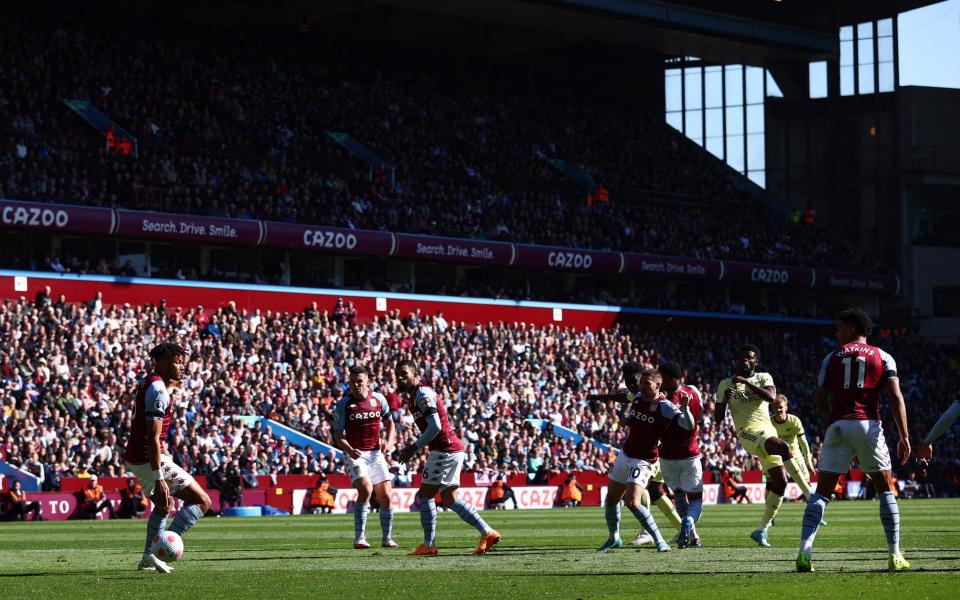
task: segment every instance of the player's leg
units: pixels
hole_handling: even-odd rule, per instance
[[[757,529],[751,534],[751,538],[761,547],[769,547],[767,531],[782,504],[787,482],[783,463],[793,457],[789,445],[777,436],[774,429],[771,427],[766,429],[750,432],[754,437],[755,443],[750,449],[760,460],[761,466],[767,474],[765,509]]]
[[[655,481],[651,478],[647,485],[646,489],[650,496],[650,500],[652,504],[657,506],[660,510],[668,519],[675,529],[679,531],[682,523],[682,520],[670,498],[663,492],[663,480]]]
[[[374,485],[373,490],[380,507],[379,512],[379,517],[382,535],[382,546],[386,548],[395,548],[400,547],[392,540],[392,532],[394,512],[392,505],[392,487],[390,481],[386,480]]]
[[[812,496],[813,490],[810,479],[810,473],[801,458],[795,457],[785,463],[785,467],[792,478],[799,488],[803,497],[805,502],[808,504]],[[825,520],[821,520],[820,526],[824,526],[828,524]]]
[[[685,514],[677,544],[682,547],[691,546],[700,547],[700,539],[696,532],[696,524],[699,520],[702,513],[702,465],[699,457],[693,457],[680,463],[678,473],[676,477],[676,498],[683,498],[685,506]]]
[[[850,427],[856,432],[852,435],[854,446],[864,472],[868,473],[876,491],[880,506],[880,517],[888,544],[889,556],[888,568],[892,571],[900,571],[909,570],[910,565],[902,556],[899,545],[900,529],[900,516],[892,474],[892,464],[880,421],[875,420],[853,422]]]
[[[638,461],[631,474],[631,481],[628,485],[624,499],[624,503],[639,522],[641,526],[653,539],[659,552],[665,552],[671,549],[662,536],[650,510],[640,502],[640,497],[644,488],[649,489],[647,480],[651,470],[649,464],[642,461]]]
[[[373,485],[373,489],[379,508],[379,517],[382,535],[382,547],[387,548],[395,548],[400,547],[392,539],[393,516],[391,476],[386,462],[381,453],[377,451],[373,462],[370,467],[370,480]]]
[[[176,515],[168,530],[183,537],[211,508],[212,502],[206,492],[192,477],[189,484],[181,489],[176,491],[171,490],[174,496],[183,501],[183,505]]]
[[[782,504],[787,484],[786,472],[782,464],[770,468],[766,471],[767,475],[765,502],[765,509],[757,529],[751,536],[760,547],[769,547],[770,545],[767,539],[767,531]]]
[[[437,555],[436,544],[436,533],[437,511],[435,496],[441,489],[439,485],[423,482],[417,494],[421,525],[423,529],[423,543],[409,556],[419,556],[424,555],[433,556]]]
[[[854,450],[845,438],[843,427],[844,421],[837,421],[830,425],[825,433],[821,449],[816,491],[812,493],[805,509],[802,524],[800,549],[796,564],[797,570],[801,572],[809,572],[814,570],[811,562],[813,545],[828,503],[842,473],[846,472],[853,457]]]
[[[154,538],[164,531],[172,501],[169,497],[163,498],[156,492],[154,474],[149,463],[137,464],[126,463],[126,470],[137,476],[141,484],[145,496],[150,497],[153,503],[153,509],[147,520],[146,535],[145,543],[142,557],[138,566],[138,570],[148,570],[160,573],[172,573],[172,568],[152,554],[151,547]]]
[[[500,534],[490,527],[473,506],[458,498],[456,492],[458,485],[451,485],[441,490],[441,498],[444,507],[456,513],[464,522],[478,530],[481,536],[480,542],[475,550],[475,554],[484,554],[494,545],[498,543],[501,538]],[[459,468],[455,479],[459,480]]]
[[[607,494],[604,501],[605,520],[608,528],[608,538],[597,551],[602,552],[621,547],[622,543],[620,536],[620,520],[621,515],[620,504],[627,490],[627,483],[618,480],[620,477],[616,462],[611,470],[609,477]]]
[[[880,505],[880,517],[888,545],[889,556],[888,567],[890,571],[898,571],[909,570],[910,565],[902,556],[899,545],[900,529],[900,523],[899,508],[894,490],[895,484],[892,479],[892,474],[891,470],[887,470],[870,474]]]
[[[354,521],[355,529],[354,548],[359,549],[365,549],[370,548],[370,544],[366,541],[365,534],[366,523],[369,511],[369,506],[370,498],[373,492],[373,485],[368,477],[363,476],[355,478],[352,483],[354,488],[358,491],[358,496],[354,506]]]
[[[806,506],[802,521],[800,551],[797,558],[796,567],[799,572],[809,572],[814,570],[811,562],[814,541],[823,520],[826,507],[830,500],[830,496],[840,477],[840,473],[829,472],[822,469],[818,472],[817,490],[811,494]],[[822,450],[821,459],[821,465],[825,464],[824,455]]]

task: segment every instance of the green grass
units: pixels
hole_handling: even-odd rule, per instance
[[[775,548],[759,549],[748,538],[763,508],[759,504],[707,507],[699,528],[705,547],[662,554],[628,547],[602,556],[593,552],[606,536],[602,509],[484,512],[486,519],[505,536],[494,552],[480,557],[470,554],[478,536],[452,513],[441,513],[438,526],[440,558],[407,558],[404,554],[421,540],[417,514],[399,514],[394,535],[404,551],[352,550],[352,515],[248,519],[204,519],[185,538],[187,550],[171,576],[136,572],[146,523],[140,521],[0,523],[0,592],[4,598],[223,598],[255,597],[262,598],[431,598],[435,600],[502,597],[571,598],[615,597],[736,599],[866,597],[953,598],[960,594],[960,500],[903,501],[901,505],[904,554],[914,567],[910,573],[885,573],[887,553],[876,502],[836,502],[827,507],[828,526],[820,530],[814,557],[816,574],[798,574],[793,571],[802,511],[800,504],[785,505],[769,537]],[[627,542],[638,529],[634,518],[624,510],[624,537]],[[371,541],[379,538],[379,521],[373,513],[367,530]]]

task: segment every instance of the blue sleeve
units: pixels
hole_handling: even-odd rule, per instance
[[[418,448],[423,448],[429,444],[441,431],[441,423],[439,414],[435,412],[432,414],[426,416],[427,426],[415,443]]]
[[[695,425],[695,421],[688,405],[686,411],[682,411],[675,405],[669,401],[660,401],[661,416],[674,422],[680,427],[686,430],[691,431]]]
[[[336,417],[332,428],[337,431],[344,431],[346,418],[346,407],[348,400],[346,396],[336,403]]]
[[[674,419],[681,414],[679,408],[670,401],[666,401],[660,400],[659,405],[661,416],[669,420],[673,420]]]

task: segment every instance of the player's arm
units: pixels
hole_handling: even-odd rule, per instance
[[[831,362],[834,352],[829,352],[822,361],[817,377],[817,388],[815,394],[815,405],[819,413],[825,422],[829,422],[829,420],[832,409],[830,402],[830,389],[827,384],[828,374],[831,367]]]
[[[899,380],[896,362],[893,357],[881,349],[879,349],[882,367],[881,388],[887,397],[894,420],[900,436],[897,448],[898,457],[903,465],[909,460],[911,449],[905,403],[899,384]]]
[[[695,419],[689,407],[690,396],[681,393],[679,409],[670,402],[661,402],[661,415],[667,418],[671,418],[678,426],[688,431],[692,431],[695,426]]]
[[[799,428],[798,426],[797,440],[800,451],[804,461],[810,471],[814,471],[810,450],[802,424],[798,421]]]
[[[632,403],[636,397],[632,392],[624,392],[626,393],[603,394],[591,394],[586,397],[588,401],[612,402],[621,403]]]
[[[909,459],[911,449],[909,438],[908,424],[905,406],[905,401],[900,389],[898,377],[894,376],[886,378],[883,382],[883,389],[888,398],[892,415],[899,433],[900,438],[897,449],[901,464],[905,464]]]
[[[404,448],[399,455],[400,462],[406,462],[429,444],[440,432],[442,427],[437,407],[437,396],[433,391],[425,388],[419,388],[416,393],[416,402],[426,422],[426,427],[414,443]]]
[[[153,476],[155,482],[154,495],[154,501],[160,508],[170,507],[170,494],[167,484],[162,475],[161,464],[162,442],[161,438],[163,425],[163,419],[147,419],[146,422],[148,431],[147,436],[147,453]]]
[[[922,442],[921,448],[918,450],[917,457],[923,460],[930,460],[932,457],[932,444],[949,430],[960,417],[960,399],[952,403],[945,413],[941,416]]]
[[[771,379],[769,385],[759,386],[752,383],[747,379],[739,375],[734,378],[734,383],[746,385],[745,386],[763,401],[774,403],[777,395],[776,388]]]
[[[381,398],[383,421],[384,432],[386,440],[384,444],[383,451],[387,453],[392,452],[396,445],[397,437],[395,424],[388,404],[384,398]]]
[[[714,417],[715,428],[719,428],[725,420],[726,412],[728,403],[732,400],[734,392],[733,386],[721,383],[717,390]]]
[[[334,445],[342,450],[349,456],[354,459],[359,459],[362,453],[353,447],[346,439],[343,434],[345,429],[346,419],[346,406],[349,398],[344,397],[337,403],[336,410],[336,418],[332,428],[332,436]]]
[[[152,471],[155,484],[153,497],[155,504],[162,508],[170,507],[170,496],[168,486],[162,475],[161,462],[163,443],[162,437],[164,416],[170,402],[170,397],[163,384],[156,382],[147,389],[144,399],[144,418],[147,431],[146,435],[147,457]]]

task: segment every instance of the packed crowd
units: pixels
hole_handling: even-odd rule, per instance
[[[317,38],[260,27],[165,22],[96,9],[96,18],[70,17],[61,10],[53,20],[46,2],[12,2],[0,7],[0,116],[0,197],[58,201],[447,235],[861,270],[878,270],[877,260],[841,243],[820,228],[782,222],[735,187],[729,169],[652,116],[616,96],[598,99],[589,74],[512,63],[509,68],[496,59],[422,51],[375,42]],[[60,102],[65,98],[87,100],[138,137],[137,153],[114,155]],[[587,204],[585,187],[546,161],[557,157],[612,191],[612,201]],[[390,169],[372,169],[327,136],[330,131],[347,132],[390,164]],[[685,202],[669,202],[627,192],[636,189],[683,196]]]
[[[348,367],[362,362],[371,366],[376,387],[388,397],[402,445],[413,440],[417,432],[394,389],[390,366],[407,357],[423,365],[424,377],[440,394],[467,449],[466,469],[483,473],[526,473],[531,482],[557,470],[606,470],[613,456],[586,441],[575,444],[529,425],[527,418],[540,418],[616,447],[623,439],[617,405],[587,402],[587,393],[619,387],[619,366],[629,359],[653,366],[666,359],[684,364],[686,381],[701,388],[707,402],[702,424],[705,469],[752,469],[758,466],[736,443],[731,422],[713,423],[712,414],[717,383],[733,371],[732,350],[746,338],[762,347],[762,364],[805,421],[814,453],[819,446],[820,423],[812,409],[812,390],[819,361],[832,345],[830,338],[779,332],[726,333],[645,331],[623,326],[599,331],[518,324],[448,322],[441,316],[386,314],[365,321],[347,306],[328,310],[312,306],[297,314],[237,310],[232,303],[213,311],[173,308],[164,305],[108,306],[98,297],[77,304],[46,290],[33,300],[5,301],[0,308],[0,458],[40,476],[45,489],[56,489],[60,478],[85,473],[115,476],[123,473],[122,450],[130,429],[133,394],[147,367],[147,350],[161,339],[177,339],[192,350],[187,373],[174,395],[177,408],[167,443],[176,461],[198,475],[235,465],[246,475],[333,472],[343,468],[332,457],[297,448],[280,438],[247,426],[241,417],[261,414],[329,444],[335,401],[345,393]],[[938,349],[910,335],[878,340],[898,359],[914,437],[925,434],[957,388],[958,376]],[[949,436],[938,444],[938,455],[947,459],[924,477],[934,478],[941,491],[956,471],[957,437]],[[395,464],[401,482],[422,465],[416,459],[409,468]]]

